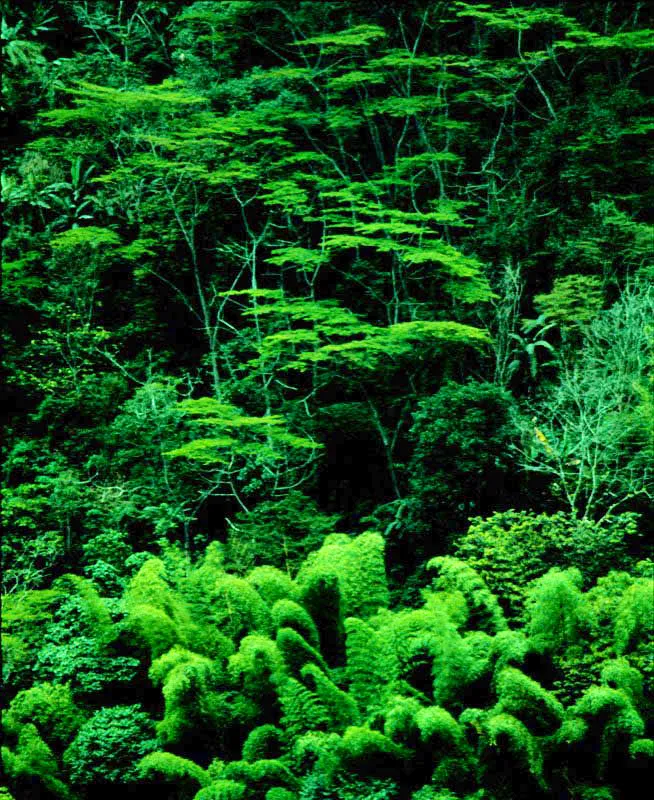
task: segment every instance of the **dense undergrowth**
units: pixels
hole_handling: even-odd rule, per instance
[[[653,757],[652,538],[654,531],[654,348],[652,22],[642,0],[469,1],[465,0],[255,0],[0,0],[4,62],[1,105],[8,117],[2,150],[5,424],[2,482],[3,799],[100,800],[124,796],[178,800],[637,800]]]
[[[325,798],[442,798],[638,798],[653,755],[652,706],[651,561],[591,580],[577,568],[552,567],[532,581],[511,580],[516,593],[506,611],[482,578],[494,569],[481,561],[479,571],[453,556],[436,557],[426,567],[432,576],[414,607],[390,607],[382,538],[367,532],[355,538],[333,533],[302,563],[296,576],[266,565],[239,576],[224,569],[222,547],[214,543],[194,566],[176,549],[159,559],[142,553],[126,586],[102,598],[90,580],[67,577],[4,608],[10,637],[11,684],[18,690],[4,718],[6,775],[17,798],[112,797],[123,783],[139,796],[205,800],[304,800]],[[514,557],[514,572],[524,565]]]

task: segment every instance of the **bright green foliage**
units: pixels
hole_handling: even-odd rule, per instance
[[[298,677],[305,664],[314,664],[321,669],[327,671],[327,666],[318,650],[313,647],[293,628],[286,627],[278,629],[276,640],[278,649],[283,659],[285,668],[290,675]]]
[[[351,725],[357,724],[360,720],[360,715],[354,699],[347,693],[338,688],[334,682],[316,665],[308,662],[301,670],[301,677],[304,683],[309,686],[329,713],[330,719],[330,727],[339,731]]]
[[[255,697],[269,690],[271,677],[279,675],[283,667],[283,660],[276,643],[266,637],[256,634],[251,634],[241,640],[238,652],[229,658],[229,670],[231,675],[242,684],[245,692]]]
[[[508,630],[498,633],[493,639],[491,651],[491,656],[495,663],[496,670],[500,670],[507,666],[521,666],[529,650],[529,643],[523,632]]]
[[[157,735],[164,744],[171,745],[177,744],[189,735],[199,736],[201,731],[219,725],[221,710],[221,698],[216,691],[218,683],[214,665],[209,659],[176,646],[154,661],[148,673],[155,686],[161,686],[165,702],[165,710],[163,719],[157,726]]]
[[[250,764],[243,761],[234,761],[227,764],[221,774],[225,779],[230,780],[242,781],[248,786],[248,790],[256,797],[261,797],[271,785],[280,785],[295,786],[295,781],[287,766],[282,761],[271,759],[263,759]]]
[[[542,754],[535,739],[524,724],[511,715],[500,713],[489,718],[484,725],[482,760],[487,775],[491,783],[497,780],[495,772],[513,772],[521,775],[522,780],[532,777],[537,787],[543,787],[542,770]],[[512,782],[503,785],[505,791]],[[498,788],[502,792],[502,782]]]
[[[75,704],[70,688],[64,685],[39,684],[18,693],[4,714],[3,724],[10,730],[16,730],[20,726],[29,723],[33,724],[39,732],[40,736],[53,747],[60,750],[71,741],[74,735],[84,721],[83,713]]]
[[[331,721],[329,711],[316,693],[307,688],[304,684],[295,678],[285,676],[279,682],[278,686],[279,700],[282,711],[282,725],[293,738],[312,731],[329,730]]]
[[[368,772],[374,774],[376,768],[378,769],[386,763],[402,759],[408,752],[402,747],[393,743],[390,739],[378,732],[364,727],[350,727],[344,733],[341,747],[342,749],[341,756],[345,765],[352,769],[363,772]]]
[[[315,624],[306,610],[301,606],[291,600],[282,599],[277,601],[272,608],[272,617],[274,628],[277,630],[284,627],[293,629],[298,633],[314,648],[319,646],[319,635]]]
[[[601,679],[602,683],[610,687],[619,689],[627,695],[636,708],[641,709],[643,702],[643,678],[639,671],[630,666],[628,662],[624,659],[617,659],[614,661],[609,661],[602,667],[601,674]]]
[[[651,553],[654,444],[654,314],[650,137],[654,128],[647,58],[653,35],[643,2],[392,2],[153,0],[74,2],[26,0],[2,5],[3,107],[11,134],[3,151],[6,457],[2,476],[3,756],[7,798],[105,800],[123,795],[224,800],[640,800],[652,758],[653,639]]]
[[[60,591],[50,590],[31,590],[21,595],[17,594],[3,598],[2,619],[3,679],[7,680],[20,674],[30,663],[30,651],[37,647],[43,637],[44,629],[52,620],[54,606],[61,600]]]
[[[195,796],[194,800],[243,800],[246,796],[246,788],[244,784],[233,780],[220,780],[201,790]]]
[[[409,746],[415,746],[421,734],[416,718],[417,713],[421,710],[422,706],[417,699],[398,696],[388,701],[384,724],[384,734],[397,743]]]
[[[419,730],[422,744],[426,746],[434,753],[456,753],[464,748],[464,740],[462,730],[452,715],[444,709],[432,706],[420,709],[416,714],[416,723]]]
[[[282,743],[283,732],[278,728],[272,725],[263,725],[252,730],[248,735],[243,745],[242,752],[242,756],[245,761],[252,762],[264,759],[275,759],[280,757],[283,748]]]
[[[126,618],[125,624],[139,644],[148,648],[154,658],[169,650],[174,644],[186,642],[186,629],[190,622],[187,611],[180,599],[176,597],[166,581],[163,563],[157,559],[147,560],[130,583],[125,596]]]
[[[515,668],[507,667],[499,672],[495,680],[495,689],[498,700],[496,708],[498,712],[510,714],[521,720],[537,735],[542,735],[554,732],[559,726],[563,718],[563,707],[553,695],[545,690],[536,682]]]
[[[634,759],[642,758],[643,760],[647,759],[651,761],[654,757],[654,740],[650,739],[637,739],[630,746],[630,754]]]
[[[433,653],[434,657],[432,665],[433,691],[434,700],[441,705],[461,706],[464,693],[474,699],[474,685],[490,672],[490,640],[483,632],[474,632],[464,637],[450,631],[437,640]]]
[[[274,787],[266,792],[265,800],[297,800],[297,795],[294,793],[286,789],[278,787]]]
[[[564,331],[586,324],[592,320],[601,309],[604,299],[602,289],[602,282],[599,277],[572,274],[562,278],[556,279],[551,293],[536,295],[534,301],[537,309],[548,321],[552,320]]]
[[[371,615],[388,604],[389,598],[383,556],[383,541],[379,535],[369,531],[354,539],[341,535],[336,535],[328,537],[320,550],[309,557],[300,572],[297,579],[300,586],[306,586],[319,578],[336,577],[343,602],[342,610],[343,616],[357,616],[366,617]]]
[[[285,429],[284,420],[280,415],[270,415],[259,417],[245,415],[237,407],[219,402],[209,396],[199,399],[182,401],[179,405],[180,411],[189,416],[192,422],[212,435],[202,438],[195,438],[188,443],[166,453],[170,458],[185,457],[206,465],[223,462],[235,457],[245,457],[252,451],[257,433],[261,438],[257,447],[261,457],[266,457],[265,448],[270,449],[270,458],[275,458],[278,447],[303,448],[315,449],[321,446],[308,438],[292,435]]]
[[[464,597],[467,607],[469,618],[469,623],[476,629],[486,630],[490,633],[498,633],[506,629],[507,625],[502,611],[495,596],[491,592],[477,573],[472,568],[462,561],[449,557],[438,557],[427,563],[428,569],[438,569],[439,577],[434,580],[434,588],[449,592],[460,592]]]
[[[643,578],[627,589],[623,596],[617,609],[614,638],[616,653],[623,654],[635,648],[640,639],[645,639],[650,648],[654,646],[652,639],[652,596],[654,592],[654,581]]]
[[[636,575],[613,572],[584,594],[579,570],[551,570],[526,586],[525,629],[510,629],[496,598],[468,563],[449,557],[434,558],[429,566],[439,570],[420,607],[391,609],[359,599],[357,615],[345,617],[337,602],[321,620],[343,627],[346,639],[342,665],[328,663],[322,654],[324,630],[309,611],[320,614],[336,587],[366,586],[363,570],[354,572],[353,553],[370,566],[373,598],[379,590],[380,539],[373,533],[356,539],[333,534],[299,572],[300,587],[275,568],[258,567],[242,579],[227,573],[215,547],[194,567],[170,550],[163,560],[147,560],[125,591],[125,611],[151,606],[188,634],[188,645],[177,643],[150,662],[149,677],[163,695],[163,717],[155,724],[135,706],[108,707],[84,720],[68,687],[42,685],[17,695],[7,715],[8,746],[3,757],[16,788],[29,774],[56,791],[66,792],[65,775],[73,787],[129,781],[161,786],[181,800],[197,796],[265,798],[274,788],[303,797],[392,797],[398,786],[430,786],[436,792],[453,792],[458,796],[512,796],[516,791],[546,796],[565,768],[581,792],[591,779],[615,781],[613,763],[640,770],[649,752],[644,739],[649,702],[640,669],[648,630],[635,589],[649,588],[646,563]],[[205,654],[206,636],[195,640],[192,631],[220,620],[225,638],[214,659]],[[636,619],[620,659],[612,634],[616,621],[627,617]],[[192,757],[199,747],[227,757],[205,771]],[[118,641],[142,646],[139,629],[126,626]],[[107,607],[94,593],[89,600]]]
[[[535,648],[544,652],[551,652],[575,645],[579,640],[581,632],[589,622],[588,616],[589,612],[580,589],[581,575],[577,569],[570,569],[563,572],[557,569],[553,569],[532,584],[528,594],[527,616],[528,620],[527,627],[529,638]]]
[[[211,597],[214,621],[224,633],[236,641],[243,636],[249,633],[260,632],[266,634],[271,632],[272,626],[270,610],[252,585],[245,580],[225,573],[217,579]]]
[[[386,688],[396,678],[398,670],[397,655],[386,642],[383,632],[377,632],[368,624],[360,619],[352,617],[347,619],[345,623],[347,638],[347,674],[350,684],[350,691],[360,709],[369,710],[382,705]]]
[[[73,251],[78,249],[87,247],[96,248],[104,246],[114,246],[120,243],[120,238],[113,232],[109,230],[93,226],[87,226],[82,228],[77,228],[58,234],[52,239],[51,244],[53,250]]]
[[[193,762],[170,753],[164,752],[156,752],[145,756],[138,764],[138,773],[140,778],[145,781],[154,783],[165,788],[168,796],[177,800],[192,800],[199,788],[205,786],[209,783],[209,778],[206,772]]]
[[[15,751],[3,746],[2,751],[3,770],[9,783],[18,795],[23,789],[28,790],[30,786],[44,793],[50,793],[55,797],[66,798],[70,796],[66,784],[61,781],[57,761],[52,751],[42,739],[34,725],[27,723],[21,728]]]
[[[85,622],[92,630],[95,636],[102,644],[106,644],[115,635],[110,614],[106,604],[102,599],[93,585],[88,581],[73,575],[66,575],[56,581],[53,585],[56,589],[72,594],[76,593],[81,601],[81,610],[85,617]]]
[[[276,567],[268,566],[260,566],[253,569],[247,574],[246,578],[257,590],[260,595],[271,608],[280,600],[296,601],[299,597],[299,590],[290,577]]]
[[[645,729],[644,723],[627,694],[621,691],[605,687],[594,686],[589,689],[570,711],[571,716],[581,719],[585,724],[578,728],[577,741],[583,741],[585,737],[599,738],[600,746],[598,751],[590,750],[595,755],[597,775],[602,778],[612,760],[627,750],[630,739],[642,736]]]

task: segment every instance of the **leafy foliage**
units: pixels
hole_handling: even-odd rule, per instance
[[[2,524],[3,797],[84,800],[127,794],[197,800],[455,800],[637,798],[652,757],[652,466],[654,462],[653,301],[649,63],[652,35],[642,2],[447,3],[221,2],[85,2],[3,3],[3,106],[11,133],[2,154],[5,417]]]

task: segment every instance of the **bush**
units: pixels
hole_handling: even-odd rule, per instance
[[[581,572],[587,586],[610,569],[624,569],[632,565],[629,550],[630,540],[637,535],[637,514],[627,513],[607,518],[600,522],[577,519],[567,513],[544,514],[522,511],[497,512],[486,518],[473,518],[467,532],[455,545],[455,554],[477,570],[511,617],[518,617],[523,610],[526,588],[530,581],[543,575],[552,567],[577,567]]]
[[[135,780],[139,774],[138,761],[149,753],[158,749],[154,723],[138,705],[105,708],[95,713],[80,729],[75,738],[64,754],[63,760],[72,783],[77,785],[110,784],[122,784]]]

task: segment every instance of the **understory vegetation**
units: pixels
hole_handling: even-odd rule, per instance
[[[641,1],[547,0],[535,3],[402,0],[331,2],[176,0],[31,0],[2,7],[4,140],[2,181],[5,414],[2,487],[2,800],[103,800],[123,796],[200,800],[639,800],[654,763],[654,430],[653,23]]]

